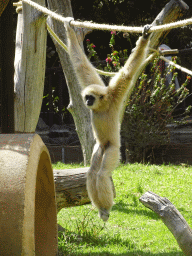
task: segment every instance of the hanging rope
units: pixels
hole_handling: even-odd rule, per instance
[[[134,27],[120,26],[114,25],[98,24],[90,22],[71,21],[70,25],[77,27],[87,28],[92,29],[102,30],[117,31],[135,33],[142,33],[143,31],[143,27]],[[158,32],[168,30],[179,27],[181,27],[192,24],[192,18],[176,22],[163,25],[154,26],[150,28],[149,32]],[[66,19],[62,16],[30,0],[22,0],[22,2],[26,3],[35,8],[41,12],[63,23]]]
[[[67,53],[68,51],[68,49],[64,42],[58,37],[48,24],[49,23],[46,23],[48,32],[52,35],[52,36]]]
[[[170,64],[168,65],[171,65],[175,67],[183,72],[184,72],[192,76],[192,71],[177,64],[176,64],[173,62],[169,60],[163,56],[160,56],[160,59],[164,60],[166,62]]]
[[[161,59],[166,62],[175,67],[183,72],[184,72],[192,76],[192,71],[177,64],[172,61],[171,61],[160,54],[163,54],[164,52],[163,50],[162,52],[152,48],[149,48],[149,49],[158,55],[160,55],[160,59]]]

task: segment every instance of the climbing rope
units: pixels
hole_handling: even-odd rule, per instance
[[[126,32],[135,33],[142,33],[143,31],[143,27],[139,27],[121,26],[113,25],[101,24],[93,23],[89,21],[82,21],[84,22],[74,20],[70,22],[71,25],[77,27],[93,29],[101,30],[116,31]],[[168,30],[175,28],[181,27],[192,24],[192,18],[191,18],[171,23],[162,25],[154,26],[150,28],[149,33],[152,32],[158,32]],[[21,1],[35,8],[46,15],[48,15],[53,18],[63,23],[66,19],[66,18],[46,8],[30,0],[23,0]]]
[[[118,31],[125,32],[138,33],[142,33],[143,29],[142,27],[134,27],[120,26],[114,25],[98,24],[90,22],[85,21],[83,22],[72,20],[70,23],[70,25],[77,27],[93,29],[101,30]],[[22,2],[26,3],[35,8],[39,11],[63,23],[66,19],[66,18],[30,0],[23,0],[13,4],[13,5],[17,7],[16,11],[19,12],[22,8]],[[192,18],[188,19],[187,19],[163,25],[154,26],[150,28],[149,32],[158,32],[171,29],[180,27],[192,24]],[[180,66],[180,65],[174,63],[163,56],[160,56],[160,58],[171,65],[172,65],[178,69],[188,74],[192,75],[192,71]],[[47,28],[49,32],[67,53],[68,50],[67,46],[62,42],[62,41],[54,32],[48,24],[47,23]],[[107,72],[100,70],[96,69],[97,72],[102,75],[109,76],[113,76],[117,73],[113,72]],[[149,49],[151,50],[155,52],[156,52],[156,54],[160,55],[160,52],[154,49]],[[154,53],[153,56],[154,58]]]

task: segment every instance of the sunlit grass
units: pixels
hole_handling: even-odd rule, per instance
[[[151,191],[161,196],[166,197],[175,205],[187,221],[190,226],[192,226],[191,210],[192,200],[192,168],[185,166],[168,166],[164,165],[160,166],[154,165],[130,164],[132,165],[122,165],[114,171],[113,175],[117,196],[112,210],[108,222],[104,225],[102,221],[98,218],[98,212],[90,204],[82,206],[63,209],[58,213],[58,223],[66,229],[59,239],[59,243],[60,251],[64,251],[59,255],[141,255],[154,255],[179,256],[184,255],[178,246],[176,241],[173,236],[156,214],[142,205],[139,201],[140,196],[147,191]],[[64,166],[63,168],[70,168]]]

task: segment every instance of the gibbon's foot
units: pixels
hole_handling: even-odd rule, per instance
[[[147,39],[148,38],[150,34],[149,31],[152,26],[152,25],[151,25],[148,24],[144,26],[142,34],[145,39]]]
[[[74,18],[72,17],[66,17],[64,23],[65,28],[67,29],[67,26],[70,26],[71,21],[74,21]]]
[[[109,218],[110,214],[109,213],[106,209],[102,208],[99,210],[99,216],[105,223]]]

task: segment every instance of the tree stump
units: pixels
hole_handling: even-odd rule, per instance
[[[55,196],[55,190],[52,167],[49,152],[38,134],[1,134],[0,137],[0,254],[8,256],[32,255],[48,255],[52,256],[57,254],[57,218]]]

